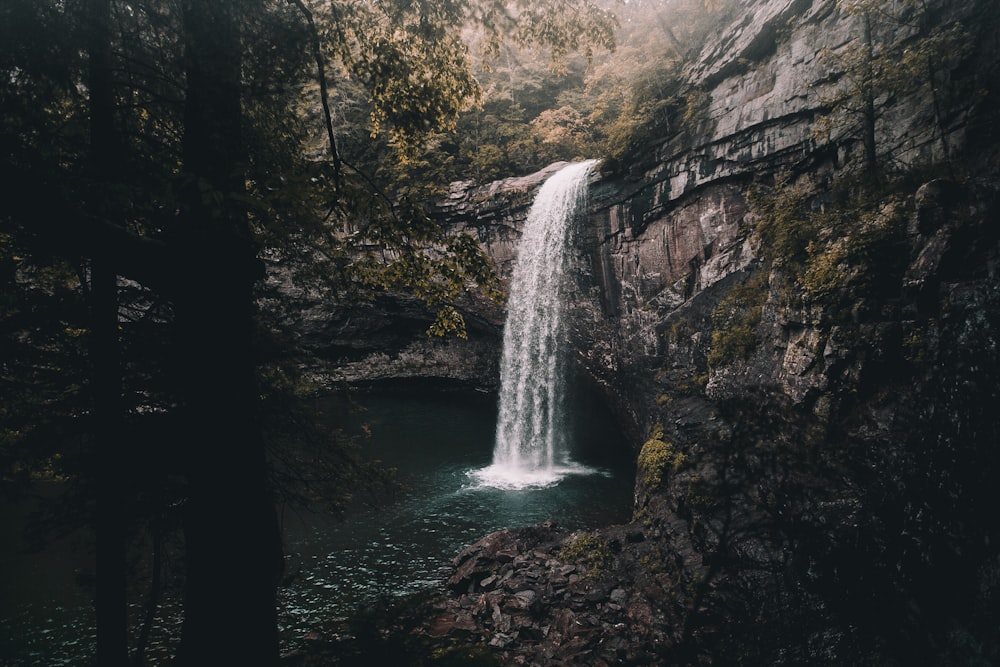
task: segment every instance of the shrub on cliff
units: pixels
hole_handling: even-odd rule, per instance
[[[663,440],[663,428],[658,423],[653,429],[649,439],[645,442],[638,457],[638,476],[647,490],[652,490],[662,485],[664,473],[669,469],[676,471],[685,461],[685,455],[675,449],[674,445]]]
[[[611,548],[607,540],[590,533],[584,533],[577,536],[563,548],[560,554],[562,560],[584,566],[590,574],[595,575],[611,566],[612,559]]]
[[[796,293],[809,304],[821,307],[827,320],[844,319],[838,306],[853,307],[858,301],[878,296],[878,290],[898,282],[891,278],[899,272],[908,253],[901,247],[905,240],[905,178],[897,185],[870,186],[849,178],[822,190],[810,179],[794,180],[787,175],[776,178],[773,187],[754,187],[746,194],[755,218],[753,232],[759,237],[765,266],[778,269],[791,281]],[[724,326],[728,337],[719,341],[716,362],[728,360],[745,348],[740,347],[741,319],[753,318],[753,307],[761,305],[763,301],[751,302],[749,292],[738,292],[734,289],[720,304],[712,319],[717,331]],[[746,313],[739,315],[735,308],[742,308]]]
[[[761,280],[755,277],[732,288],[713,310],[712,317],[713,330],[711,337],[711,344],[707,359],[710,366],[715,367],[735,360],[748,358],[758,344],[757,327],[761,320],[763,307],[767,297],[766,284]]]

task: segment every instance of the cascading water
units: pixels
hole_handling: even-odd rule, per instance
[[[517,260],[512,276],[504,334],[498,424],[492,465],[475,473],[484,485],[505,488],[520,488],[551,485],[568,473],[590,471],[569,459],[566,442],[563,329],[570,226],[586,197],[588,175],[596,160],[569,164],[549,178],[540,189],[528,215],[518,249]]]

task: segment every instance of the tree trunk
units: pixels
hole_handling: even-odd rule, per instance
[[[96,511],[96,594],[97,651],[98,665],[123,666],[128,664],[127,582],[124,477],[121,462],[121,382],[117,332],[117,283],[115,273],[101,262],[93,262],[91,269],[91,359],[93,369],[95,457]]]
[[[126,537],[124,509],[125,476],[121,471],[122,456],[121,403],[122,380],[118,335],[117,277],[109,262],[98,259],[91,263],[90,282],[91,354],[94,437],[93,476],[97,489],[96,526],[96,588],[97,656],[100,666],[123,667],[128,664]],[[87,204],[93,215],[110,221],[116,215],[101,191],[114,177],[121,151],[119,138],[115,128],[111,64],[110,0],[90,0],[89,64],[91,164],[100,186],[94,189],[95,198]]]
[[[278,664],[276,588],[283,564],[276,513],[268,488],[264,444],[256,418],[258,401],[252,344],[254,306],[253,285],[262,273],[249,232],[246,215],[232,196],[243,192],[240,92],[241,54],[238,11],[240,3],[233,0],[186,0],[183,4],[188,89],[185,109],[184,166],[190,177],[186,217],[175,240],[182,281],[175,297],[176,368],[182,400],[186,437],[189,492],[185,515],[186,581],[180,664]]]
[[[263,442],[256,420],[256,396],[250,340],[251,310],[250,289],[222,274],[235,265],[217,255],[190,262],[205,283],[178,298],[176,310],[177,341],[181,355],[185,396],[184,421],[190,451],[187,476],[190,490],[184,518],[186,553],[185,615],[182,633],[181,664],[276,664],[278,656],[276,587],[283,563],[274,505],[268,491]]]
[[[865,81],[863,91],[862,128],[862,138],[864,150],[866,172],[872,180],[877,180],[879,176],[876,126],[877,116],[875,103],[876,91],[876,78],[874,70],[874,48],[871,15],[866,11],[863,16],[866,66]]]

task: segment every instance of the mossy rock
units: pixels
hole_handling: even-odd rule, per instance
[[[662,427],[656,426],[649,438],[644,444],[638,457],[638,476],[647,490],[653,490],[660,487],[664,481],[664,473],[669,470],[676,471],[682,466],[687,457],[681,452],[677,451],[674,445],[663,440],[663,434]]]

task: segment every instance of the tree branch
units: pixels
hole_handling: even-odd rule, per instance
[[[321,49],[321,44],[312,13],[302,0],[288,0],[289,4],[294,5],[304,17],[309,28],[311,47],[317,67],[317,75],[320,91],[320,96],[331,157],[333,162],[335,194],[339,200],[342,191],[341,176],[341,163],[332,121],[332,114],[329,102],[328,87],[325,72],[325,64]]]

